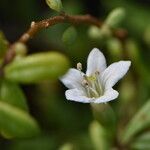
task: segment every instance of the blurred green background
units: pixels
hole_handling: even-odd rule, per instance
[[[132,66],[130,70],[123,80],[114,87],[119,91],[120,95],[117,100],[110,102],[110,104],[113,108],[117,117],[117,132],[116,137],[119,137],[128,122],[134,115],[150,97],[150,46],[150,2],[147,0],[96,0],[92,1],[88,0],[83,0],[79,1],[73,0],[62,0],[65,12],[72,15],[81,14],[90,14],[104,21],[111,10],[117,7],[123,7],[126,11],[126,16],[120,27],[125,29],[128,33],[126,40],[123,43],[114,37],[106,39],[108,40],[98,38],[94,39],[90,37],[88,32],[90,26],[86,25],[80,25],[76,26],[77,36],[71,44],[63,42],[62,37],[64,31],[71,25],[67,24],[59,24],[41,31],[32,39],[27,44],[29,54],[46,51],[57,51],[65,54],[69,58],[72,67],[76,67],[76,62],[81,62],[85,71],[86,67],[86,58],[93,47],[98,47],[105,54],[108,64],[118,60],[127,59],[132,61]],[[69,150],[73,149],[78,150],[91,150],[98,149],[93,142],[90,132],[91,124],[94,119],[91,107],[89,104],[85,104],[67,101],[64,94],[66,88],[61,84],[59,80],[53,80],[51,81],[45,81],[37,84],[21,85],[22,88],[25,93],[29,107],[30,114],[38,121],[42,131],[41,135],[32,138],[12,139],[6,139],[1,136],[0,139],[0,149],[5,150],[25,150],[29,149],[44,150],[53,150],[61,148],[65,150]],[[2,30],[10,43],[15,41],[27,30],[30,25],[31,21],[38,21],[58,14],[48,8],[44,0],[16,0],[12,1],[8,0],[0,0],[0,30]],[[149,131],[150,125],[140,132]],[[119,148],[114,140],[113,146]],[[61,146],[67,143],[69,143],[63,147]]]

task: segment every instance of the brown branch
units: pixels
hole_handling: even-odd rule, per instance
[[[71,16],[64,13],[63,13],[59,16],[57,16],[47,19],[37,22],[32,22],[30,27],[19,39],[19,40],[10,45],[10,46],[4,58],[4,61],[0,68],[2,70],[4,66],[12,61],[15,56],[14,45],[18,42],[25,43],[30,39],[37,33],[41,30],[45,28],[47,28],[56,24],[61,23],[79,24],[89,24],[94,25],[100,27],[102,24],[102,22],[94,17],[90,15],[81,15]],[[0,73],[1,75],[2,73]]]
[[[37,22],[32,22],[30,27],[19,39],[19,40],[12,44],[10,46],[4,58],[3,64],[1,65],[0,70],[0,74],[3,74],[3,71],[2,71],[5,65],[6,65],[12,61],[16,54],[15,55],[14,45],[18,42],[25,43],[30,39],[37,33],[41,30],[49,27],[59,23],[68,23],[76,25],[79,24],[87,24],[94,25],[98,27],[101,27],[103,23],[101,21],[94,17],[90,15],[78,15],[74,16],[68,15],[64,13],[63,13],[59,16],[57,16],[47,19]],[[117,29],[116,31],[113,31],[114,35],[119,38],[122,39],[125,37],[126,37],[126,32],[125,32],[122,30],[121,29],[118,33]]]
[[[102,21],[101,23],[100,20],[96,19],[96,18],[89,15],[73,16],[68,15],[64,14],[62,15],[53,17],[49,19],[47,19],[37,22],[33,22],[31,23],[31,27],[29,29],[26,33],[22,35],[18,41],[18,42],[22,42],[24,43],[26,42],[31,38],[38,32],[42,29],[45,28],[47,28],[56,24],[60,23],[64,23],[79,24],[88,24],[95,25],[99,27],[102,25]]]

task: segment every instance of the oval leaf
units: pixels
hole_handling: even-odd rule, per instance
[[[10,80],[22,83],[33,83],[38,82],[43,80],[52,79],[56,79],[65,73],[69,67],[69,63],[66,57],[63,55],[59,53],[55,52],[47,52],[43,53],[40,53],[31,55],[21,59],[13,61],[12,63],[6,66],[4,70],[5,72],[5,77]]]
[[[137,133],[148,127],[150,127],[150,99],[141,109],[138,113],[137,111],[137,113],[129,123],[126,128],[122,137],[122,143],[126,143],[125,144],[129,142]]]
[[[131,145],[132,149],[141,150],[149,150],[150,148],[150,132],[149,132],[142,134],[142,135],[135,139],[133,143]]]
[[[107,130],[100,125],[97,121],[95,121],[91,123],[90,128],[90,136],[92,141],[94,145],[96,150],[108,150],[109,148],[108,149],[110,142],[108,139],[107,134]]]
[[[63,8],[61,0],[46,0],[47,5],[52,9],[59,12],[62,11]]]
[[[0,88],[0,101],[3,101],[9,104],[13,105],[22,109],[28,111],[28,107],[26,101],[26,99],[21,89],[16,83],[8,81],[3,79],[2,81],[1,79]]]
[[[91,104],[93,113],[95,118],[103,127],[107,128],[107,130],[110,129],[110,132],[113,132],[115,128],[116,124],[116,118],[115,114],[113,110],[109,104]]]
[[[29,114],[22,110],[8,104],[4,102],[0,101],[0,129],[9,135],[9,137],[16,137],[20,138],[21,137],[29,137],[34,136],[38,134],[39,134],[39,128],[36,122]]]
[[[120,8],[122,7],[118,8],[115,8],[115,9],[111,11],[106,20],[104,24],[108,25],[109,27],[114,28],[118,27],[118,25],[122,22],[125,17],[125,12],[124,8]]]

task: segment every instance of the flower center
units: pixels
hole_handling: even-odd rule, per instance
[[[99,76],[99,72],[97,71],[91,76],[82,75],[83,77],[82,85],[87,95],[87,97],[92,98],[97,98],[103,95],[103,90],[100,80]],[[82,64],[80,63],[77,64],[77,68],[80,72],[82,69]]]

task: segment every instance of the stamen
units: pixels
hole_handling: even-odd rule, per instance
[[[97,90],[100,95],[104,94],[103,93],[103,90],[101,84],[99,75],[99,71],[97,71],[95,72],[96,80],[96,84],[95,82],[96,88]]]
[[[99,95],[96,90],[90,87],[90,95],[91,97],[95,97],[95,98],[99,97]]]
[[[87,81],[87,80],[84,79],[82,82],[82,84],[84,87],[86,93],[89,98],[91,97],[90,92],[89,85]]]
[[[89,98],[97,98],[101,96],[102,96],[103,92],[102,86],[100,80],[99,71],[96,71],[94,75],[90,76],[88,76],[84,74],[82,74],[83,79],[82,83],[83,87],[84,88],[86,93]],[[81,72],[82,67],[80,63],[77,64],[77,69],[81,71],[79,72]]]
[[[87,80],[84,79],[82,82],[82,85],[86,87],[89,85],[87,81]]]
[[[77,63],[77,70],[81,71],[82,69],[82,65],[79,61],[79,63]]]

